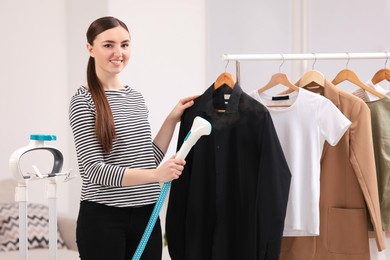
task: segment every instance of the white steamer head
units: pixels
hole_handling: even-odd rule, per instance
[[[176,156],[181,158],[185,158],[192,147],[198,141],[201,136],[210,134],[212,129],[211,123],[201,117],[197,116],[194,120],[191,128],[184,140],[184,141],[181,147]]]

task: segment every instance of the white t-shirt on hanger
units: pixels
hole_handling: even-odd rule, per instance
[[[257,90],[248,94],[264,105],[268,107],[284,153],[292,175],[283,236],[315,236],[319,235],[319,218],[320,174],[320,161],[325,140],[332,146],[336,145],[351,124],[351,123],[330,100],[318,94],[309,91],[302,88],[287,95],[275,96],[282,100],[273,100],[273,96],[263,93],[259,94]],[[280,105],[283,104],[289,107],[273,107],[273,105]]]

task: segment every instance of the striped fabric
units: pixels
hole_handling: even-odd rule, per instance
[[[49,248],[49,220],[48,218],[49,214],[48,207],[40,204],[31,203],[27,205],[27,241],[28,249],[43,248]],[[0,204],[0,251],[14,251],[19,250],[19,218],[18,203],[14,202],[15,203],[8,203]],[[58,249],[66,248],[65,244],[59,232],[57,231],[58,242],[57,245]]]
[[[149,169],[156,168],[163,158],[164,154],[152,141],[150,125],[148,121],[148,110],[141,94],[128,86],[120,90],[109,90],[105,92],[113,113],[117,138],[114,143],[112,151],[108,154],[103,152],[102,148],[95,135],[95,117],[96,113],[94,103],[90,94],[86,88],[82,86],[77,91],[70,101],[69,116],[70,124],[73,132],[82,184],[81,199],[116,207],[140,206],[155,203],[160,193],[160,183],[153,183],[128,187],[122,187],[121,182],[126,168],[138,168]]]
[[[355,90],[355,92],[354,90],[352,94],[362,99],[363,101],[368,102],[369,100],[369,98],[365,90],[360,88],[358,89]]]

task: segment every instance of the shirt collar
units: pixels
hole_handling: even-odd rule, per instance
[[[332,102],[335,106],[339,108],[340,106],[340,99],[339,92],[340,94],[340,89],[337,87],[327,79],[325,79],[324,94],[325,97],[332,101]]]
[[[206,113],[211,116],[215,113],[215,110],[213,105],[213,101],[214,83],[198,98],[199,102],[199,106],[198,110]],[[234,113],[238,112],[238,108],[240,97],[243,92],[241,88],[238,83],[236,83],[230,95],[230,96],[226,109],[224,113]]]

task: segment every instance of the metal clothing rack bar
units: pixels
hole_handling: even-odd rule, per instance
[[[273,60],[326,60],[349,59],[388,59],[390,55],[390,52],[383,52],[379,53],[322,53],[300,54],[282,54],[284,53],[278,54],[223,54],[222,56],[224,61],[250,61]]]
[[[236,61],[236,72],[237,82],[240,82],[240,61],[262,61],[279,60],[283,61],[288,60],[336,60],[367,59],[389,59],[390,55],[390,52],[373,52],[371,53],[323,53],[289,54],[282,54],[284,53],[276,54],[223,54],[222,57],[224,61]]]

